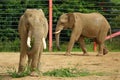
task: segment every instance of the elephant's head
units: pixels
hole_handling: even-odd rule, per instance
[[[62,15],[61,15],[57,23],[56,30],[55,30],[56,44],[58,50],[60,50],[59,42],[59,38],[61,30],[69,28],[73,28],[74,26],[75,21],[74,14],[72,13],[67,13]]]
[[[27,46],[30,47],[32,46],[30,45],[31,43],[32,38],[35,43],[39,43],[40,39],[42,39],[43,44],[44,48],[46,48],[46,44],[45,39],[47,35],[48,27],[47,21],[42,10],[43,9],[36,10],[38,9],[27,9],[24,14],[23,16],[25,21],[25,25],[27,30],[28,35],[27,40]]]

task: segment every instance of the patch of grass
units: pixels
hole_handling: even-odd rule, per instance
[[[2,78],[4,77],[0,76],[0,80],[4,80]]]
[[[60,77],[81,77],[94,75],[99,76],[106,76],[110,75],[110,73],[102,72],[90,72],[89,70],[85,69],[81,69],[79,70],[75,68],[62,68],[60,69],[55,69],[51,71],[44,72],[43,75],[43,76],[47,76]],[[20,73],[17,72],[15,68],[11,69],[13,70],[8,70],[7,74],[8,73],[12,78],[17,78],[24,77],[30,75],[30,70],[31,69],[27,68],[26,69],[24,72]]]
[[[60,69],[55,69],[51,71],[48,71],[42,74],[45,76],[49,76],[60,77],[80,77],[81,75],[81,77],[94,75],[99,76],[105,76],[109,74],[105,72],[90,72],[89,70],[83,69],[79,70],[75,68],[62,68]]]
[[[20,73],[19,74],[15,68],[11,69],[13,70],[8,70],[7,73],[13,78],[18,78],[28,76],[30,73],[30,69],[28,68],[26,68],[24,72]]]
[[[62,68],[60,69],[54,69],[53,71],[49,71],[42,74],[45,76],[49,76],[60,77],[73,77],[86,76],[90,75],[91,74],[87,71],[80,71],[75,68],[70,69],[72,68]]]
[[[19,39],[15,39],[14,41],[0,41],[0,52],[14,52],[12,51],[16,52],[20,51],[20,46],[19,48],[20,43]]]
[[[79,71],[75,68],[69,69],[71,68],[62,68],[60,69],[54,69],[53,71],[49,71],[42,74],[45,76],[49,76],[60,77],[72,77],[85,76],[90,75],[90,73],[86,71]]]
[[[102,72],[101,72],[92,73],[95,75],[98,76],[106,76],[110,75],[110,73]]]

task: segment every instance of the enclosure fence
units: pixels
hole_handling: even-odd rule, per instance
[[[75,12],[88,13],[94,12],[98,12],[105,16],[110,24],[112,29],[112,33],[114,33],[120,31],[120,1],[118,0],[91,0],[93,1],[89,0],[0,0],[0,51],[19,51],[20,47],[20,41],[18,31],[18,24],[20,16],[23,14],[26,9],[30,8],[43,9],[44,12],[46,17],[47,17],[49,25],[49,33],[47,38],[48,50],[45,51],[56,51],[55,36],[54,32],[55,32],[56,25],[59,18],[63,13]],[[60,37],[60,44],[62,51],[65,51],[70,38],[71,32],[71,30],[70,29],[66,29],[62,31]],[[115,51],[119,51],[120,49],[120,36],[116,36],[115,38],[114,36],[112,43],[108,40],[107,39],[106,44],[109,49],[110,50]],[[93,40],[91,39],[85,39],[85,41],[88,51],[93,51]],[[73,51],[81,51],[79,47],[79,43],[76,42]]]

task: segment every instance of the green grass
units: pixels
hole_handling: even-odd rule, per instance
[[[60,69],[54,69],[53,71],[49,71],[42,74],[45,76],[49,76],[60,77],[76,77],[83,76],[87,76],[92,75],[87,71],[79,71],[75,68],[70,69],[72,68],[62,68]]]
[[[20,43],[19,39],[17,39],[13,41],[0,41],[0,52],[16,52],[20,51]],[[108,39],[105,43],[105,44],[109,51],[113,51],[116,52],[120,51],[120,41],[119,43],[120,38],[118,37],[115,38],[111,40],[113,41],[111,43]],[[92,52],[93,52],[93,42],[86,42],[86,45],[87,51]],[[65,52],[67,48],[68,44],[68,42],[63,42],[60,44],[61,50],[59,51]],[[76,52],[80,51],[78,52],[82,52],[81,47],[80,48],[79,43],[76,43],[73,48],[72,51]],[[56,43],[57,42],[53,41],[53,47],[52,45],[53,50],[52,48],[53,52],[58,52],[58,51],[56,47]],[[48,52],[49,50],[48,51],[48,46],[47,44],[47,49],[43,51]]]
[[[3,80],[3,78],[0,74],[0,80]]]
[[[30,73],[30,69],[28,68],[26,68],[24,72],[20,73],[19,74],[15,68],[11,69],[13,70],[8,70],[7,73],[13,78],[18,78],[28,76]]]
[[[109,76],[110,74],[111,73],[103,72],[98,72],[90,71],[86,69],[80,69],[80,70],[76,68],[63,68],[59,69],[55,69],[51,71],[49,71],[42,73],[43,76],[47,76],[58,77],[79,77],[92,76],[94,75],[99,76]],[[24,77],[30,75],[30,69],[27,69],[23,72],[18,74],[18,71],[17,73],[16,69],[13,68],[13,70],[8,70],[7,74],[8,73],[12,78],[17,78]]]
[[[29,76],[31,72],[31,69],[28,67],[26,67],[24,71],[20,73],[18,73],[18,71],[14,68],[13,68],[9,70],[7,70],[7,73],[13,78],[18,78],[22,77]],[[43,75],[40,73],[42,72],[36,69],[34,70],[37,74],[38,73],[39,76]]]
[[[49,76],[60,77],[79,77],[90,76],[94,75],[99,76],[105,76],[110,75],[110,73],[102,72],[92,72],[88,70],[84,69],[79,70],[75,68],[63,68],[59,69],[55,69],[51,71],[48,71],[42,74],[45,76]]]
[[[20,44],[19,39],[17,39],[13,41],[0,41],[0,52],[15,52],[20,51]]]

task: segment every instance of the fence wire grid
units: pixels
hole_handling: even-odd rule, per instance
[[[0,51],[19,51],[20,47],[19,48],[20,44],[18,33],[18,22],[20,17],[26,9],[30,8],[43,9],[44,12],[48,20],[49,16],[49,0],[0,0]],[[120,31],[120,1],[118,0],[81,0],[53,0],[53,17],[53,32],[55,32],[55,28],[57,23],[57,21],[60,15],[64,14],[62,13],[74,12],[89,13],[94,12],[98,12],[104,15],[107,19],[110,24],[112,29],[112,33],[119,31]],[[68,29],[61,31],[60,39],[60,43],[62,51],[66,51],[65,50],[69,41],[70,36],[71,32],[72,31]],[[106,42],[107,47],[112,51],[120,51],[120,36],[114,37],[112,43],[108,40]],[[89,39],[85,39],[86,45],[88,49],[88,51],[93,51],[93,40]],[[56,51],[55,36],[53,33],[53,51]],[[81,51],[77,42],[74,47],[73,51]],[[47,41],[49,40],[47,37]],[[46,51],[48,51],[47,49]]]

